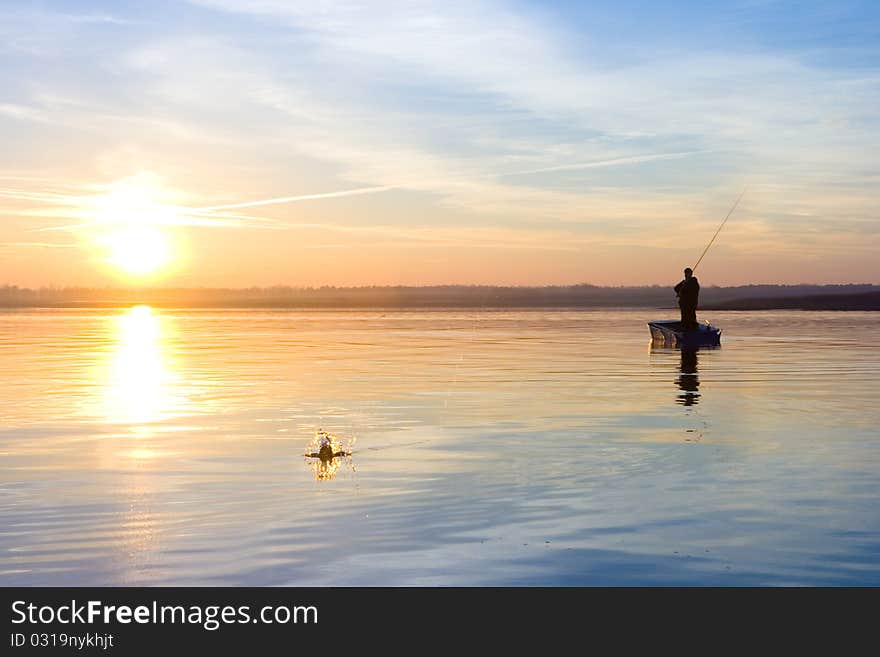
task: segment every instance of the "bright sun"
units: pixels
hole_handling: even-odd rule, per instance
[[[143,276],[155,273],[160,270],[170,261],[170,249],[167,237],[157,227],[140,225],[130,225],[109,233],[105,238],[109,253],[108,261],[129,275]]]
[[[162,202],[163,190],[154,177],[147,174],[140,174],[116,183],[104,194],[93,199],[90,204],[90,213],[98,230],[95,235],[96,241],[105,255],[105,261],[120,272],[133,277],[146,277],[160,273],[170,265],[174,256],[168,228],[178,223],[175,208]]]

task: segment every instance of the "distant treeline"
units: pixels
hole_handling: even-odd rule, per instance
[[[876,311],[880,310],[880,291],[874,291],[852,294],[824,294],[788,297],[750,298],[736,299],[704,306],[704,309],[721,310],[766,310],[775,309],[808,310],[867,310]]]
[[[161,307],[202,308],[458,308],[621,307],[675,307],[675,296],[670,286],[603,287],[586,284],[534,287],[462,285],[432,286],[306,287],[275,287],[234,289],[212,288],[85,288],[78,287],[29,289],[12,286],[0,287],[0,307],[115,307],[142,304]],[[759,285],[728,287],[702,287],[701,308],[752,308],[801,307],[795,299],[835,299],[845,305],[845,298],[876,300],[880,286],[865,284],[846,285]]]

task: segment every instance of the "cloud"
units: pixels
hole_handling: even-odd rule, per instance
[[[109,14],[65,14],[62,16],[72,23],[85,24],[98,24],[121,25],[136,25],[141,22]]]
[[[625,52],[594,25],[569,20],[567,5],[530,5],[497,1],[325,3],[261,0],[199,0],[191,7],[154,18],[160,29],[121,29],[98,13],[74,21],[61,12],[33,37],[47,47],[32,59],[9,59],[13,89],[0,108],[13,137],[53,140],[63,160],[111,178],[124,177],[134,165],[161,171],[193,197],[168,202],[179,225],[212,228],[313,229],[392,238],[427,241],[431,229],[453,244],[455,231],[485,245],[532,241],[543,246],[635,243],[670,248],[692,242],[698,253],[745,182],[754,190],[724,232],[750,248],[810,245],[817,221],[835,226],[828,243],[850,244],[847,234],[869,234],[878,219],[874,152],[880,144],[880,77],[875,67],[820,64],[797,48],[759,47],[732,30],[724,44],[663,42],[655,26],[624,36]],[[55,219],[53,229],[75,229],[90,220],[76,197],[101,193],[95,189],[54,196],[62,187],[12,172],[3,200],[23,217]],[[287,204],[364,195],[356,213],[333,214],[332,203],[295,208]],[[51,57],[40,78],[26,75],[33,63]],[[20,23],[7,35],[27,34]],[[18,165],[8,153],[2,166]],[[394,188],[395,194],[365,198]]]
[[[15,119],[38,122],[44,122],[48,121],[48,117],[40,109],[25,105],[9,103],[0,103],[0,114]]]
[[[689,189],[682,201],[741,187],[744,179],[770,180],[836,168],[843,178],[872,164],[863,143],[877,141],[878,127],[869,109],[880,101],[880,76],[872,70],[848,71],[810,66],[793,52],[707,50],[685,53],[635,45],[631,60],[594,62],[575,47],[573,33],[547,13],[538,14],[501,2],[370,4],[343,2],[328,4],[265,1],[199,0],[199,5],[288,26],[304,65],[291,76],[277,70],[255,50],[239,61],[259,79],[242,89],[249,102],[275,110],[297,125],[289,139],[302,153],[341,164],[348,179],[376,185],[390,184],[442,194],[446,204],[477,213],[507,213],[514,218],[543,204],[546,215],[571,217],[571,210],[603,195],[593,183],[589,195],[544,185],[506,184],[504,170],[512,161],[528,165],[505,175],[589,171],[617,165],[638,165],[702,154],[700,167],[669,167],[669,172],[680,172],[677,194]],[[421,103],[407,107],[411,92],[455,100],[446,112]],[[651,178],[645,178],[633,195],[651,189]],[[328,81],[311,79],[306,64]],[[586,39],[602,40],[587,30]],[[448,144],[462,144],[457,153]]]

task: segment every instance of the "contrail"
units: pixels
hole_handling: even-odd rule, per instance
[[[501,177],[523,175],[545,172],[599,168],[630,164],[635,164],[658,160],[673,159],[677,159],[696,154],[708,152],[703,150],[623,157],[605,160],[554,166],[504,173],[494,174],[494,177]]]
[[[190,213],[211,212],[215,211],[312,200],[377,193],[395,189],[394,185],[365,187],[333,192],[283,197],[238,203],[185,209]],[[627,164],[633,164],[657,160],[670,159],[676,159],[708,151],[692,151],[623,157],[606,160],[539,168],[513,172],[493,174],[489,177],[502,177],[544,172],[606,167]]]
[[[88,228],[105,225],[104,222],[91,221],[93,222],[87,222],[76,224],[70,224],[64,225],[43,227],[29,230],[26,232],[32,232],[36,233],[39,232],[62,231],[72,231],[84,228]]]
[[[313,194],[305,194],[200,207],[162,206],[177,215],[172,220],[155,222],[186,226],[243,226],[250,222],[262,223],[265,227],[280,228],[286,226],[270,218],[230,214],[214,214],[219,211],[236,209],[378,193],[401,188],[401,185],[384,185]],[[703,150],[680,152],[638,155],[595,161],[560,165],[484,175],[489,178],[499,178],[545,172],[599,168],[669,159],[676,159],[711,151]],[[55,192],[35,192],[19,189],[0,187],[0,198],[72,206],[76,209],[70,213],[71,218],[83,218],[89,214],[88,209],[81,209],[94,197],[90,196],[63,194]],[[52,226],[35,229],[28,232],[67,231],[103,225],[107,222],[93,220],[59,226]],[[0,171],[0,180],[26,177],[9,175]],[[44,216],[52,216],[52,212]]]
[[[82,185],[75,185],[68,182],[59,181],[58,179],[31,175],[26,175],[18,173],[14,174],[9,174],[4,172],[0,172],[0,180],[8,180],[20,182],[45,183],[60,187],[80,188]]]
[[[20,241],[18,242],[0,242],[0,248],[28,247],[49,248],[78,248],[76,244],[63,243],[35,242]]]
[[[151,226],[207,227],[239,227],[250,226],[252,221],[263,222],[270,228],[277,222],[273,220],[256,217],[236,217],[222,216],[215,218],[208,214],[201,218],[197,216],[189,216],[185,212],[170,220],[150,222]],[[104,226],[111,226],[116,223],[112,221],[93,221],[87,222],[44,227],[30,230],[26,232],[75,231],[80,229]]]
[[[84,198],[85,197],[51,192],[32,192],[25,190],[2,188],[0,191],[0,198],[4,198],[14,200],[22,200],[49,203],[65,205],[69,205]]]
[[[366,187],[334,192],[283,197],[238,203],[204,207],[198,208],[188,208],[188,212],[202,212],[260,206],[266,205],[287,203],[311,200],[331,198],[377,193],[394,189],[394,186],[379,186],[375,187]]]
[[[257,200],[245,202],[195,208],[176,206],[162,206],[178,215],[174,220],[167,222],[155,222],[183,226],[239,226],[246,225],[241,221],[256,221],[270,226],[276,222],[272,219],[259,217],[223,214],[215,214],[216,211],[276,204],[377,193],[396,188],[386,185],[315,194],[301,195]],[[0,197],[13,198],[69,205],[75,205],[74,201],[88,200],[88,197],[76,197],[50,193],[31,193],[18,190],[8,190],[0,189]],[[103,225],[108,222],[96,221],[78,223],[34,229],[29,232],[68,231]],[[82,210],[77,210],[72,213],[72,217],[78,217],[88,213]]]

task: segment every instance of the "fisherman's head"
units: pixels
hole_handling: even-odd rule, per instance
[[[686,279],[690,279],[691,278],[693,274],[693,270],[689,267],[684,269],[684,274]]]

